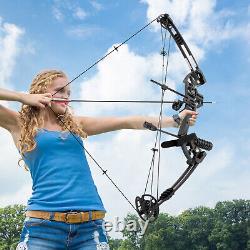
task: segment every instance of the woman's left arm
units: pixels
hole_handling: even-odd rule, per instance
[[[156,126],[158,125],[158,117],[142,116],[138,116],[116,117],[106,117],[100,118],[88,117],[84,117],[76,117],[78,123],[85,132],[89,135],[94,135],[112,131],[124,129],[144,129],[143,123],[146,121]],[[189,123],[191,126],[195,124],[197,113],[193,111],[185,110],[178,114],[182,121],[186,115],[191,115],[191,118],[189,119]],[[162,117],[162,128],[171,127],[177,127],[178,125],[172,117]]]

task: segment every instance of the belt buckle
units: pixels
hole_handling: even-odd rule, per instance
[[[81,222],[81,213],[79,212],[67,212],[65,216],[65,223],[79,223]],[[73,221],[70,221],[71,220]],[[77,222],[76,221],[77,219]]]

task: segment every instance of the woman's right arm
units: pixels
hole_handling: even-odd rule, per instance
[[[39,107],[44,109],[45,105],[50,103],[52,97],[50,93],[40,94],[27,94],[8,90],[0,88],[0,100],[9,101],[16,101],[20,102],[24,104]],[[18,121],[19,113],[10,109],[0,105],[0,127],[2,127],[6,129],[11,132],[15,132],[19,130],[19,126]]]
[[[17,131],[19,127],[18,124],[18,116],[19,116],[18,112],[16,112],[10,109],[5,107],[2,105],[0,105],[0,127],[2,127],[6,129],[11,132]],[[15,101],[22,102],[22,96],[23,94],[21,93],[0,88],[0,100],[11,101]]]

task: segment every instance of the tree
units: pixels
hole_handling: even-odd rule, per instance
[[[123,232],[124,239],[109,239],[110,250],[184,250],[188,249],[197,250],[250,250],[250,200],[234,200],[228,201],[218,202],[214,209],[201,206],[193,209],[186,210],[178,216],[171,216],[167,214],[161,213],[156,221],[149,224],[148,228],[143,238],[139,231],[125,229]],[[15,205],[0,208],[0,250],[12,250],[16,247],[23,224],[25,207],[21,205]],[[133,221],[139,223],[138,215],[128,214],[125,220],[126,222]]]
[[[186,210],[178,216],[169,216],[171,215],[161,213],[156,221],[150,224],[144,237],[138,237],[137,232],[128,232],[124,231],[123,235],[125,238],[118,249],[119,250],[184,250],[188,249],[197,250],[250,250],[250,224],[249,220],[250,216],[250,200],[234,200],[230,201],[218,202],[214,209],[201,206],[193,209]],[[138,218],[137,216],[130,215],[125,219]]]
[[[6,250],[15,249],[16,246],[19,240],[20,234],[22,229],[22,225],[25,217],[24,213],[25,209],[25,206],[21,205],[15,205],[13,206],[8,206],[4,208],[0,208],[0,250]]]
[[[119,250],[119,248],[121,245],[123,241],[122,239],[113,239],[109,237],[109,243],[110,249],[115,250]]]
[[[250,246],[250,224],[249,220],[250,216],[250,200],[234,200],[232,201],[226,201],[217,203],[214,210],[215,216],[215,224],[214,228],[209,237],[209,240],[215,244],[218,250],[235,250],[250,249],[249,244]]]

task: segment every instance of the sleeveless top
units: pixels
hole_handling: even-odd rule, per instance
[[[83,147],[83,140],[77,135],[76,135],[78,142],[76,140],[73,135],[68,132],[55,131],[51,131],[44,129],[39,129],[36,136],[35,135],[36,147],[31,151],[25,153],[24,160],[29,169],[33,181],[32,190],[32,195],[28,201],[27,210],[38,210],[55,212],[56,211],[92,211],[94,210],[105,211],[104,207],[93,180]]]

